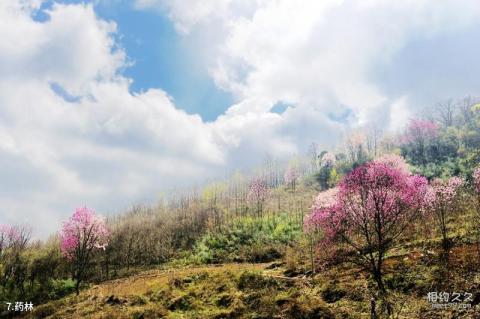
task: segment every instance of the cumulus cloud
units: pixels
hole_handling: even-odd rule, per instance
[[[204,41],[204,47],[216,46],[216,50],[209,61],[211,74],[218,86],[234,93],[240,102],[232,107],[237,113],[241,108],[247,112],[262,109],[268,111],[268,107],[280,101],[299,107],[320,106],[322,113],[353,111],[354,124],[365,125],[380,112],[385,116],[379,121],[387,123],[392,116],[383,110],[396,110],[391,106],[404,96],[409,96],[409,104],[404,104],[404,108],[415,109],[422,103],[434,103],[421,97],[422,92],[411,85],[419,71],[430,75],[417,84],[430,88],[446,94],[457,94],[463,90],[452,90],[452,84],[465,75],[461,70],[449,68],[455,59],[445,56],[435,65],[409,64],[405,57],[421,46],[433,56],[446,49],[431,46],[431,41],[447,34],[460,34],[465,31],[479,28],[480,5],[475,0],[457,1],[403,1],[395,3],[380,0],[362,1],[335,0],[327,1],[299,1],[290,0],[268,1],[248,1],[232,0],[219,2],[215,0],[198,1],[136,0],[139,7],[160,9],[168,15],[183,33],[199,29],[205,33],[216,34],[215,42]],[[439,88],[429,84],[438,69],[449,69],[450,79]],[[391,79],[398,79],[399,72],[407,73],[402,83]],[[462,49],[471,51],[473,46],[461,42]],[[266,100],[263,106],[248,101]],[[406,90],[399,92],[386,83]],[[443,97],[436,93],[435,98]]]
[[[430,1],[404,1],[394,4],[384,1],[304,1],[301,6],[295,1],[272,1],[257,10],[251,18],[241,18],[231,21],[228,33],[212,73],[219,85],[234,92],[241,98],[259,97],[287,101],[295,105],[321,105],[324,111],[331,111],[343,107],[352,108],[360,124],[367,123],[371,115],[392,101],[372,77],[380,66],[389,64],[396,53],[408,44],[412,38],[429,38],[445,32],[454,32],[477,24],[480,7],[475,1],[466,1],[462,7],[455,1],[445,1],[440,4]]]
[[[0,42],[0,165],[0,200],[2,207],[0,222],[29,222],[37,226],[42,235],[57,229],[61,220],[77,205],[87,204],[105,212],[113,212],[140,200],[154,200],[157,194],[166,187],[199,181],[212,173],[213,169],[224,164],[225,156],[209,126],[205,125],[199,115],[190,115],[176,108],[167,93],[157,88],[136,94],[129,92],[129,80],[118,73],[126,64],[125,52],[116,46],[113,35],[116,31],[116,24],[98,19],[91,5],[55,5],[47,12],[48,20],[40,23],[32,18],[32,7],[12,1],[2,3],[0,14],[0,34],[6,35]],[[73,99],[65,98],[67,93],[77,97]],[[60,87],[64,93],[60,92],[53,87]]]

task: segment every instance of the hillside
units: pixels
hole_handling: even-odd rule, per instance
[[[148,319],[480,319],[480,41],[480,0],[411,1],[259,0],[0,0],[0,307],[0,319]]]
[[[87,206],[77,208],[56,235],[45,241],[30,241],[28,228],[15,225],[0,225],[0,297],[7,302],[22,300],[31,301],[35,306],[32,313],[0,309],[0,317],[59,318],[337,318],[480,318],[480,103],[459,109],[453,122],[444,123],[427,119],[412,119],[403,132],[392,137],[367,130],[357,130],[346,136],[343,145],[336,151],[320,151],[314,143],[306,156],[295,156],[287,164],[268,157],[260,167],[194,188],[182,190],[161,198],[154,206],[140,205],[106,219]]]
[[[141,272],[129,277],[105,282],[82,291],[79,296],[71,296],[37,307],[33,313],[25,318],[119,318],[189,318],[266,318],[365,318],[370,316],[368,285],[365,274],[356,268],[340,266],[316,275],[293,274],[287,270],[286,264],[279,260],[271,263],[255,264],[223,264],[208,266],[175,268],[171,267]],[[408,253],[391,256],[387,261],[387,284],[393,287],[393,299],[400,318],[479,318],[474,309],[441,311],[432,309],[425,297],[432,287],[442,286],[444,272],[431,264],[435,259],[435,253],[429,250],[413,249]],[[456,272],[449,275],[448,287],[444,284],[444,289],[456,289],[460,291],[480,291],[480,279],[473,269],[465,269],[465,261],[476,257],[473,247],[466,245],[452,252],[451,266]],[[474,307],[480,300],[478,293],[475,297]]]

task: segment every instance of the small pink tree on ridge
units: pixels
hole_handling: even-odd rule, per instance
[[[264,180],[260,178],[256,178],[251,182],[249,192],[247,198],[250,203],[255,206],[257,216],[262,216],[265,202],[268,198],[270,194],[269,190]]]
[[[105,249],[108,243],[109,232],[103,218],[97,215],[87,207],[77,208],[73,215],[64,223],[60,236],[61,253],[73,264],[73,275],[76,282],[76,288],[77,296],[79,293],[79,286],[85,275],[94,248],[100,248]]]
[[[299,178],[299,175],[296,166],[292,164],[290,164],[287,168],[287,169],[284,175],[284,180],[286,185],[291,187],[293,191],[295,191],[297,179]]]

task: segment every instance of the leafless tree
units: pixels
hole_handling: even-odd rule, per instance
[[[453,124],[454,118],[455,116],[456,106],[452,99],[450,99],[445,101],[437,103],[435,109],[437,116],[438,120],[443,126],[448,127],[452,126]]]

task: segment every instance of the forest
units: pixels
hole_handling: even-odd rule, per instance
[[[171,192],[153,205],[135,205],[126,211],[107,216],[89,206],[77,208],[58,231],[45,240],[33,240],[31,234],[34,225],[0,225],[0,299],[4,303],[0,309],[0,317],[57,318],[480,318],[480,103],[476,98],[466,97],[456,100],[443,101],[414,118],[399,132],[382,131],[379,126],[358,127],[347,132],[335,149],[323,149],[313,142],[308,150],[284,162],[270,155],[258,160],[260,165],[248,172],[235,172],[229,179],[212,181],[202,186]],[[33,312],[14,312],[2,307],[21,301],[33,303]]]

